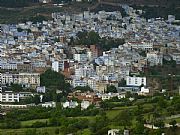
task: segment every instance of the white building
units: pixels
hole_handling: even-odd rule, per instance
[[[59,62],[58,61],[54,61],[53,63],[52,61],[52,70],[56,72],[59,72]]]
[[[168,22],[170,22],[170,23],[176,20],[174,15],[168,15]]]
[[[158,65],[162,65],[163,63],[163,55],[157,52],[151,52],[147,53],[147,60],[150,64],[150,66]]]
[[[173,53],[171,54],[170,54],[173,60],[176,61],[176,64],[180,64],[180,53]]]
[[[104,100],[108,100],[114,97],[117,97],[119,99],[125,98],[125,94],[115,93],[106,93],[104,94],[99,94],[98,97],[102,99],[104,102]]]
[[[146,95],[150,93],[150,90],[148,88],[142,87],[141,88],[140,92],[138,92],[138,95]]]
[[[0,73],[0,84],[7,84],[14,83],[16,79],[16,81],[18,81],[18,77],[14,78],[14,76],[12,74],[8,73]]]
[[[50,0],[39,0],[40,3],[42,3],[46,4],[52,1]]]
[[[75,77],[78,79],[86,77],[87,73],[85,69],[80,67],[81,68],[76,68],[75,71]]]
[[[9,109],[18,109],[27,108],[29,106],[25,105],[20,105],[6,104],[0,104],[0,108]]]
[[[56,102],[44,102],[46,103],[42,103],[38,105],[46,108],[55,108],[56,106]]]
[[[45,93],[46,91],[46,90],[45,86],[39,86],[36,88],[36,92],[39,93]]]
[[[119,135],[119,131],[121,130],[118,129],[112,129],[108,131],[108,135]]]
[[[25,87],[35,87],[40,86],[40,74],[38,73],[21,73],[17,74],[5,73],[0,73],[0,84],[4,84],[2,85],[8,84],[15,83],[23,85]]]
[[[38,73],[19,73],[18,76],[19,77],[18,80],[19,82],[18,83],[26,87],[36,87],[40,86],[40,74]]]
[[[139,49],[146,50],[153,50],[153,43],[147,42],[127,42],[129,43],[125,43],[124,46],[131,48]]]
[[[81,109],[86,109],[90,106],[90,102],[88,101],[82,101],[81,104]]]
[[[90,12],[88,11],[84,11],[83,16],[84,14],[84,19],[89,19],[90,15]]]
[[[0,102],[19,102],[20,98],[19,93],[14,93],[11,91],[3,91],[5,92],[1,92],[0,95]]]
[[[19,98],[21,99],[25,99],[29,97],[33,96],[35,95],[31,92],[19,92]]]
[[[9,70],[16,70],[17,68],[17,63],[10,63],[4,62],[6,63],[0,63],[0,69]]]
[[[129,130],[124,130],[124,135],[129,135]]]
[[[63,103],[62,104],[63,108],[74,108],[78,106],[78,105],[77,101],[67,101]]]
[[[74,87],[80,86],[83,87],[87,86],[87,82],[84,80],[78,80],[74,79],[72,83],[73,84],[73,88]]]
[[[88,55],[83,53],[78,53],[80,54],[74,54],[74,56],[73,56],[75,61],[77,61],[81,63],[84,63],[88,61]]]
[[[95,91],[97,91],[97,80],[94,78],[89,78],[87,81],[87,85],[92,89]]]
[[[127,76],[126,79],[126,85],[129,86],[140,86],[142,85],[146,86],[146,77],[140,77],[132,76],[134,77]]]

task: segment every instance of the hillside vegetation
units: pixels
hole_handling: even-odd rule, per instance
[[[139,5],[147,5],[145,6],[152,5],[156,5],[168,7],[171,6],[180,7],[180,0],[100,0],[103,2],[118,3],[124,4]]]

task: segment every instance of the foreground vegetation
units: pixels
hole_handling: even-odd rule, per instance
[[[91,135],[102,135],[107,134],[108,129],[117,128],[123,131],[123,129],[128,129],[134,134],[148,135],[152,135],[159,134],[163,132],[167,132],[173,134],[178,135],[179,128],[175,126],[178,121],[179,123],[179,117],[171,119],[169,116],[177,116],[180,112],[180,100],[179,95],[170,100],[169,97],[161,95],[157,95],[153,97],[146,97],[134,95],[126,94],[136,99],[131,102],[128,98],[120,100],[116,98],[106,101],[102,102],[99,109],[91,105],[87,110],[81,110],[79,106],[73,109],[63,109],[59,103],[56,109],[48,108],[34,107],[27,110],[13,110],[7,113],[7,115],[1,119],[0,128],[1,126],[0,134],[24,134],[22,135],[31,134],[50,134],[48,135],[57,134],[65,134],[69,133]],[[145,123],[157,126],[160,129],[154,130],[144,128]],[[172,125],[172,128],[164,128],[165,123]]]
[[[46,86],[47,90],[46,94],[44,94],[43,102],[50,101],[55,101],[57,104],[56,108],[43,108],[38,106],[25,109],[15,109],[8,111],[6,109],[7,115],[1,116],[0,121],[0,134],[5,134],[9,135],[14,134],[26,135],[35,134],[41,135],[47,134],[51,135],[56,134],[60,134],[64,135],[69,133],[89,135],[105,135],[109,129],[116,128],[120,129],[121,133],[125,129],[129,129],[132,134],[139,135],[158,135],[163,132],[169,133],[173,135],[178,135],[179,128],[175,126],[178,121],[179,123],[180,105],[180,96],[177,95],[172,98],[168,93],[156,93],[152,96],[141,96],[127,92],[125,97],[127,98],[119,99],[117,97],[101,102],[99,106],[91,105],[87,108],[89,109],[81,110],[80,105],[75,108],[62,108],[61,102],[66,101],[66,97],[68,93],[72,91],[70,85],[66,83],[64,76],[61,74],[53,71],[49,69],[40,76],[41,85]],[[32,103],[39,104],[40,101],[38,96],[34,96],[20,102],[23,103]],[[154,130],[144,127],[144,124],[154,125],[160,129]],[[18,85],[14,84],[11,86],[13,91],[22,90],[19,85]],[[112,92],[116,92],[115,88],[111,86],[108,86],[108,91]],[[90,88],[86,87],[80,89],[84,92]],[[165,123],[171,125],[171,128],[165,128]],[[61,90],[62,92],[57,94],[55,90]],[[79,102],[76,98],[72,99]]]
[[[44,21],[42,20],[47,20],[51,19],[51,14],[54,12],[61,12],[64,10],[61,8],[49,6],[38,6],[36,7],[32,7],[20,9],[11,9],[11,10],[4,8],[0,8],[0,23],[6,23],[4,24],[8,23],[13,24],[21,22],[31,21],[35,23],[38,21],[39,22]]]

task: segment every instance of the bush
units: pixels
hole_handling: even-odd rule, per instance
[[[46,127],[48,125],[44,122],[37,121],[31,125],[33,126],[31,127],[35,128]]]
[[[59,134],[60,132],[58,128],[55,129],[55,134]]]
[[[21,125],[20,121],[19,121],[15,119],[5,119],[4,124],[3,122],[2,128],[11,129],[16,129],[21,127]]]

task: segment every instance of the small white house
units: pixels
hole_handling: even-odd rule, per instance
[[[124,135],[129,135],[129,130],[124,130]]]
[[[55,108],[56,106],[56,102],[52,102],[54,101],[50,102],[47,102],[40,104],[39,105],[46,108],[50,107],[51,108]]]
[[[51,2],[51,0],[39,0],[40,3],[46,4]]]
[[[63,108],[74,108],[78,106],[78,105],[77,101],[67,101],[63,103],[62,104]]]
[[[150,90],[148,88],[142,87],[141,88],[141,89],[139,93],[137,94],[140,95],[146,95],[150,93]]]
[[[106,93],[104,94],[99,94],[98,97],[102,99],[104,102],[104,100],[108,100],[114,97],[117,97],[119,99],[125,98],[125,94],[121,93]]]
[[[46,90],[45,86],[40,86],[36,88],[36,92],[39,93],[45,93],[46,91]]]
[[[88,101],[82,101],[81,104],[81,109],[86,109],[90,106],[90,102]]]
[[[121,130],[118,129],[112,129],[108,131],[108,135],[119,135],[119,131]]]

